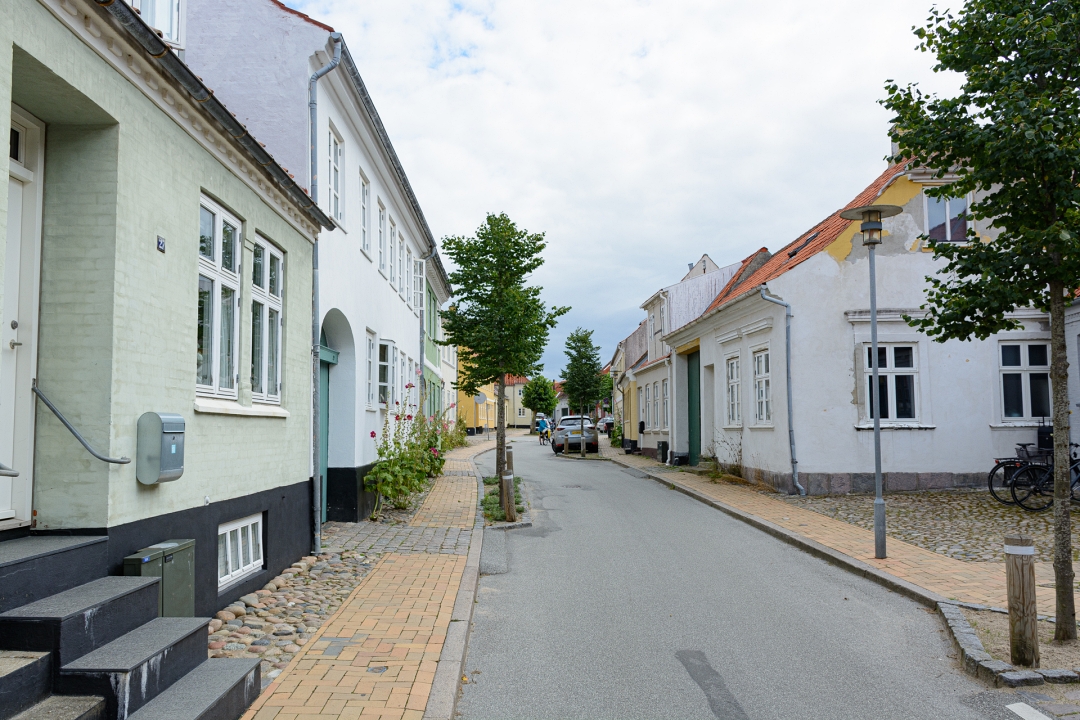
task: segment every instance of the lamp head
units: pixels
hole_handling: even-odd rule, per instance
[[[846,210],[840,213],[841,218],[852,220],[862,220],[860,230],[863,235],[863,246],[881,244],[882,219],[900,214],[903,211],[901,207],[893,205],[869,205]]]

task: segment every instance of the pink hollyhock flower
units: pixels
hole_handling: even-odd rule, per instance
[[[395,415],[395,421],[399,421],[400,419],[400,415]]]
[[[438,457],[439,453],[437,449],[436,448],[432,448],[431,450],[434,456]]]
[[[411,414],[406,416],[406,419],[410,421],[414,418],[413,417]]]
[[[370,435],[372,438],[376,438],[377,436],[376,432],[375,431],[371,431]]]

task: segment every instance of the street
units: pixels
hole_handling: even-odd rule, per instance
[[[458,712],[466,720],[521,718],[720,718],[724,720],[853,719],[1015,720],[1005,705],[1024,699],[1011,692],[991,690],[961,672],[938,616],[920,605],[808,555],[696,501],[610,462],[560,459],[530,438],[514,442],[516,468],[532,504],[533,528],[484,532],[480,585]],[[493,474],[494,453],[477,458],[484,476]]]

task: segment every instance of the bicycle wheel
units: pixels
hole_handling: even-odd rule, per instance
[[[1010,490],[1013,478],[1020,468],[1020,463],[1015,461],[1004,461],[996,464],[988,476],[988,487],[991,494],[996,500],[1004,504],[1010,505],[1015,503],[1012,497]]]
[[[1018,505],[1028,511],[1037,512],[1043,511],[1051,507],[1053,503],[1053,478],[1051,470],[1048,466],[1036,465],[1028,465],[1017,472],[1013,477],[1010,490],[1013,498]]]

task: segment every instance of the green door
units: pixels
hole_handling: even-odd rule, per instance
[[[317,471],[321,479],[322,521],[326,522],[327,495],[328,453],[329,421],[329,399],[330,367],[338,362],[338,352],[326,346],[326,335],[322,332],[319,351],[320,359],[320,373],[319,414],[320,418],[319,445],[319,467]]]
[[[701,444],[701,408],[700,385],[700,352],[695,352],[687,355],[688,416],[689,456],[689,464],[695,467],[699,463]]]

